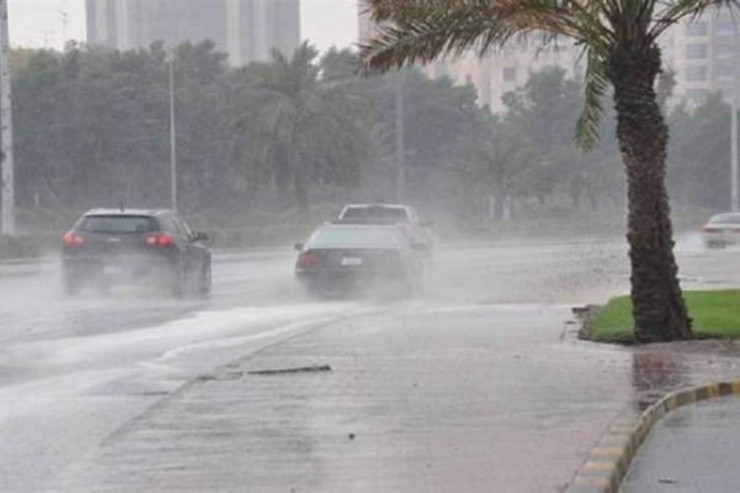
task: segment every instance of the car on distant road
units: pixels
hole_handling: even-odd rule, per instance
[[[295,245],[298,255],[295,266],[295,274],[311,294],[319,295],[357,293],[365,291],[394,289],[407,297],[412,295],[419,286],[422,276],[423,264],[420,254],[427,246],[414,241],[405,228],[394,225],[366,225],[329,223],[319,227],[306,242]]]
[[[343,207],[337,219],[337,223],[350,224],[395,224],[407,228],[415,242],[426,245],[425,252],[430,255],[433,244],[433,240],[430,230],[431,222],[422,220],[417,211],[411,206],[400,204],[373,203],[369,204],[348,204]]]
[[[730,245],[740,243],[740,213],[736,212],[728,212],[713,215],[702,228],[701,233],[703,241],[708,248],[721,248]]]
[[[114,283],[154,285],[168,290],[175,296],[181,296],[192,291],[203,296],[211,290],[211,255],[204,243],[207,239],[206,234],[194,232],[180,216],[169,210],[122,209],[93,209],[84,214],[62,238],[62,264],[64,289],[69,294],[76,294],[83,286],[90,285],[105,291]]]

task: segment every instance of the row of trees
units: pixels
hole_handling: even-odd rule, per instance
[[[505,46],[512,38],[538,32],[550,38],[568,37],[580,45],[586,62],[583,109],[578,120],[576,136],[582,149],[590,149],[598,135],[604,111],[603,100],[611,89],[617,125],[616,131],[626,178],[628,203],[627,238],[630,248],[632,301],[636,340],[649,342],[692,338],[692,328],[677,276],[678,269],[673,252],[673,235],[666,179],[669,132],[661,107],[663,94],[655,88],[664,63],[658,41],[672,25],[693,19],[710,10],[738,6],[736,1],[707,1],[657,2],[653,0],[616,0],[608,2],[590,2],[522,0],[515,2],[452,2],[444,0],[411,0],[403,2],[384,0],[364,0],[365,7],[378,27],[377,33],[361,50],[364,64],[371,70],[382,71],[474,50],[481,56],[493,49]]]
[[[479,107],[472,87],[455,86],[447,79],[430,80],[418,69],[371,77],[357,76],[358,59],[352,52],[332,50],[319,59],[315,50],[306,44],[289,57],[276,52],[273,61],[238,69],[228,68],[225,56],[210,43],[179,46],[174,54],[180,198],[185,212],[222,211],[271,211],[294,207],[306,212],[312,202],[396,200],[396,92],[401,84],[404,99],[405,199],[427,210],[483,220],[502,220],[513,212],[567,207],[571,211],[624,205],[623,180],[612,117],[602,139],[585,155],[575,148],[572,125],[583,103],[580,85],[555,67],[533,75],[524,87],[506,96],[507,113],[501,117]],[[15,51],[15,117],[18,195],[21,206],[74,209],[123,204],[157,206],[169,204],[169,108],[167,52],[157,43],[148,50],[121,52],[74,47],[63,53],[44,51]],[[713,208],[727,207],[727,169],[729,109],[716,97],[697,109],[678,108],[670,117],[675,142],[670,174],[672,191],[681,202]]]

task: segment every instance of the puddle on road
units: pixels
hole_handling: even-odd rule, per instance
[[[634,403],[637,410],[641,412],[657,401],[669,391],[688,386],[691,380],[684,362],[685,355],[669,351],[657,351],[636,349],[632,356],[632,384],[635,391]]]

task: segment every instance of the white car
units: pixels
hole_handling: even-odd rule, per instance
[[[709,248],[721,248],[728,245],[740,243],[740,213],[736,212],[728,212],[719,214],[712,216],[702,228],[701,232],[704,243]]]
[[[407,205],[397,204],[373,203],[375,204],[351,204],[344,206],[338,217],[337,222],[345,224],[383,224],[387,225],[394,224],[407,228],[409,234],[415,244],[430,253],[433,245],[433,240],[430,230],[431,222],[423,221],[413,207]]]

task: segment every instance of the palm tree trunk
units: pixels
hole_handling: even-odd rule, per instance
[[[657,102],[654,83],[660,69],[660,51],[656,45],[649,48],[637,51],[621,47],[612,52],[608,60],[608,75],[615,89],[614,97],[617,116],[617,134],[628,181],[628,240],[630,248],[632,299],[636,339],[642,342],[668,341],[693,338],[690,322],[677,277],[678,270],[674,255],[669,205],[665,182],[668,130]]]

